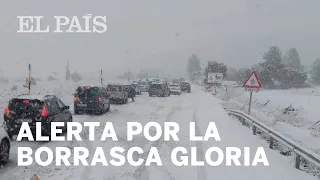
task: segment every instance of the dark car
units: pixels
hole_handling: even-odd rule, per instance
[[[187,92],[190,93],[191,91],[191,84],[187,82],[181,82],[180,85],[181,91]]]
[[[42,130],[45,135],[50,136],[51,122],[68,122],[72,122],[72,115],[69,110],[69,106],[65,105],[60,99],[55,96],[51,95],[39,96],[33,96],[24,95],[16,97],[10,100],[8,105],[4,112],[4,126],[11,140],[14,135],[18,135],[21,126],[23,122],[28,122],[31,129],[35,133],[36,122],[41,122]],[[65,123],[65,131],[67,127]]]
[[[81,112],[86,112],[98,114],[102,114],[110,110],[110,102],[107,94],[106,89],[98,86],[79,86],[76,90],[75,94],[74,95],[74,112],[75,114],[79,114]]]
[[[149,94],[150,98],[152,96],[156,96],[161,97],[170,96],[170,91],[167,85],[162,83],[154,83],[150,86],[149,90]]]

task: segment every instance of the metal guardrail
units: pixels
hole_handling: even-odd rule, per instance
[[[295,153],[295,167],[296,169],[300,169],[300,165],[301,159],[302,158],[308,161],[316,166],[320,168],[320,156],[316,154],[304,147],[303,147],[297,143],[287,137],[286,137],[281,133],[272,128],[267,126],[258,120],[245,113],[241,111],[232,109],[224,108],[228,113],[229,114],[237,117],[241,120],[243,125],[245,125],[247,121],[251,122],[252,125],[253,135],[256,135],[256,132],[257,128],[266,133],[270,136],[269,147],[269,148],[273,149],[274,142],[275,140],[281,143],[290,149]]]

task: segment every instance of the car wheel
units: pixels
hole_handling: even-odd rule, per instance
[[[9,159],[10,149],[10,142],[7,138],[3,138],[0,145],[0,163],[3,164],[7,163]]]

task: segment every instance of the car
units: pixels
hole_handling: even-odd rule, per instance
[[[141,95],[141,91],[138,85],[139,84],[133,83],[130,85],[135,89],[136,95]]]
[[[51,128],[51,122],[68,122],[72,122],[72,115],[70,111],[69,112],[70,107],[68,106],[57,97],[53,95],[21,95],[11,99],[5,109],[4,114],[4,127],[10,139],[11,139],[16,135],[18,135],[21,126],[23,122],[28,122],[29,126],[33,133],[35,134],[36,122],[41,122],[41,128],[44,135],[50,136]],[[65,123],[64,131],[65,129],[66,131],[67,123]]]
[[[9,161],[9,157],[11,144],[10,138],[7,133],[3,127],[0,127],[0,164],[2,165],[8,162]]]
[[[191,91],[191,84],[187,82],[181,82],[180,85],[181,91],[190,93]]]
[[[118,103],[125,104],[127,101],[128,103],[128,93],[123,89],[125,89],[123,85],[119,84],[108,84],[107,87],[107,94],[110,100],[113,101],[120,102]]]
[[[149,82],[143,81],[138,83],[140,91],[143,92],[148,92],[149,91],[149,87],[150,87],[148,83]]]
[[[106,91],[105,88],[98,86],[92,86],[84,85],[86,86],[81,86],[77,87],[76,91],[74,94],[74,113],[76,114],[80,114],[80,112],[86,112],[98,114],[102,114],[108,112],[110,109],[110,101]]]
[[[163,83],[153,83],[150,87],[149,92],[148,92],[150,97],[155,96],[161,97],[170,96],[170,91],[167,85]]]
[[[175,83],[173,83],[169,85],[170,94],[174,94],[181,95],[181,89],[179,85],[180,84]]]

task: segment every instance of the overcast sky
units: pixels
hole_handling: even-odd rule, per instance
[[[144,0],[125,0],[119,1],[111,0],[78,2],[80,0],[58,1],[33,1],[1,1],[0,6],[0,68],[5,75],[11,77],[27,73],[27,62],[32,63],[33,71],[37,76],[47,76],[54,72],[65,73],[66,60],[70,60],[71,69],[81,72],[95,72],[102,68],[111,73],[116,73],[126,70],[130,67],[134,72],[146,68],[156,68],[185,69],[187,59],[193,52],[198,54],[204,65],[209,59],[222,62],[234,67],[245,67],[261,61],[262,54],[272,45],[277,45],[284,50],[293,47],[297,48],[304,64],[309,64],[320,56],[320,26],[319,21],[320,13],[319,9],[320,5],[320,0],[207,0],[160,0],[156,1]],[[53,16],[57,15],[76,16],[81,17],[88,14],[107,16],[108,31],[103,34],[18,34],[19,23],[17,16],[25,15],[44,16],[44,23],[54,27]]]

